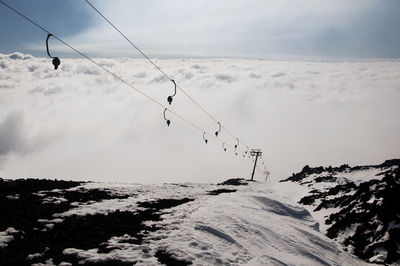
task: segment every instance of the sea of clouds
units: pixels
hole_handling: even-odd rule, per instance
[[[126,182],[207,182],[220,181],[228,177],[248,177],[252,169],[252,160],[241,156],[245,146],[239,145],[237,157],[232,148],[237,141],[224,131],[218,138],[227,143],[227,152],[223,150],[222,143],[208,136],[209,142],[205,144],[200,132],[169,112],[165,113],[172,124],[168,128],[163,117],[163,109],[133,89],[85,59],[61,59],[59,70],[54,70],[50,58],[36,58],[25,53],[0,54],[0,178],[33,177]],[[285,178],[305,165],[369,164],[400,156],[400,61],[293,60],[216,58],[204,59],[154,59],[157,63],[185,90],[246,145],[263,150],[265,163],[274,179]],[[173,84],[144,59],[112,58],[99,58],[95,61],[118,75],[138,89],[190,120],[212,135],[219,126],[178,90],[171,107],[165,99],[173,92]],[[257,172],[257,179],[265,179],[263,172]]]

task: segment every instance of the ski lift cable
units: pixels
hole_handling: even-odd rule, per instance
[[[174,111],[168,108],[158,101],[140,90],[116,74],[95,61],[91,58],[82,52],[73,47],[62,39],[51,33],[46,29],[11,6],[2,0],[0,0],[0,4],[1,3],[8,8],[46,33],[49,34],[56,39],[80,55],[91,62],[99,67],[109,74],[128,86],[132,88],[145,97],[160,107],[164,110],[166,109],[172,114],[185,122],[196,129],[209,136],[219,142],[224,143],[229,146],[233,146],[232,144],[226,143],[222,140],[215,137],[210,133],[206,131],[196,124],[185,117]]]
[[[85,0],[86,3],[105,20],[125,39],[140,53],[157,69],[169,80],[175,84],[175,86],[199,108],[205,113],[216,123],[220,124],[220,122],[209,112],[203,107],[190,95],[182,88],[177,84],[176,85],[175,81],[152,60],[136,45],[124,34],[104,15],[91,3],[87,0]],[[223,125],[220,125],[227,133],[235,139],[239,138],[235,135]],[[248,146],[243,143],[242,141],[241,145],[246,146]],[[167,98],[170,103],[169,99],[171,98]]]

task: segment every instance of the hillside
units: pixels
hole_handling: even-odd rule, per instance
[[[282,199],[282,193],[269,187],[268,183],[251,182],[247,183],[242,180],[234,180],[221,184],[165,184],[155,185],[88,183],[28,179],[15,181],[1,180],[0,193],[0,265],[56,264],[61,265],[81,264],[90,265],[155,265],[159,264],[174,265],[208,265],[213,264],[236,265],[278,265],[285,264],[322,265],[364,264],[348,254],[334,242],[319,232],[317,223],[306,209]]]
[[[305,166],[302,171],[282,181],[286,184],[290,182],[301,186],[297,188],[291,187],[292,190],[302,191],[297,197],[299,203],[308,207],[314,218],[320,222],[322,231],[330,238],[334,239],[343,245],[345,249],[368,262],[381,263],[399,263],[400,257],[400,210],[397,205],[400,200],[400,160],[388,160],[379,165],[358,166],[352,167],[345,165],[338,167],[314,167]]]

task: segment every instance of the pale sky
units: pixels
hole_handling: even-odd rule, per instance
[[[259,0],[249,1],[243,0],[195,1],[171,0],[130,1],[122,0],[114,1],[92,0],[93,4],[116,25],[136,44],[151,55],[210,56],[314,56],[400,58],[400,32],[397,27],[400,23],[400,0],[327,0],[271,1]],[[17,0],[8,2],[56,35],[65,39],[71,44],[89,54],[103,57],[124,56],[138,56],[137,52],[124,40],[96,13],[82,0],[55,1],[45,0],[32,1]],[[16,51],[26,52],[39,56],[45,56],[44,44],[45,34],[0,5],[0,22],[5,26],[0,29],[2,40],[0,44],[0,53],[10,53]],[[71,53],[64,46],[58,46],[59,50]]]

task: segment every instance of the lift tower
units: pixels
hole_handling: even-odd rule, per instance
[[[251,178],[250,181],[253,181],[254,177],[254,175],[258,159],[262,154],[262,151],[259,149],[253,149],[250,151],[250,155],[254,157],[255,155],[256,157],[254,163],[254,165]]]

